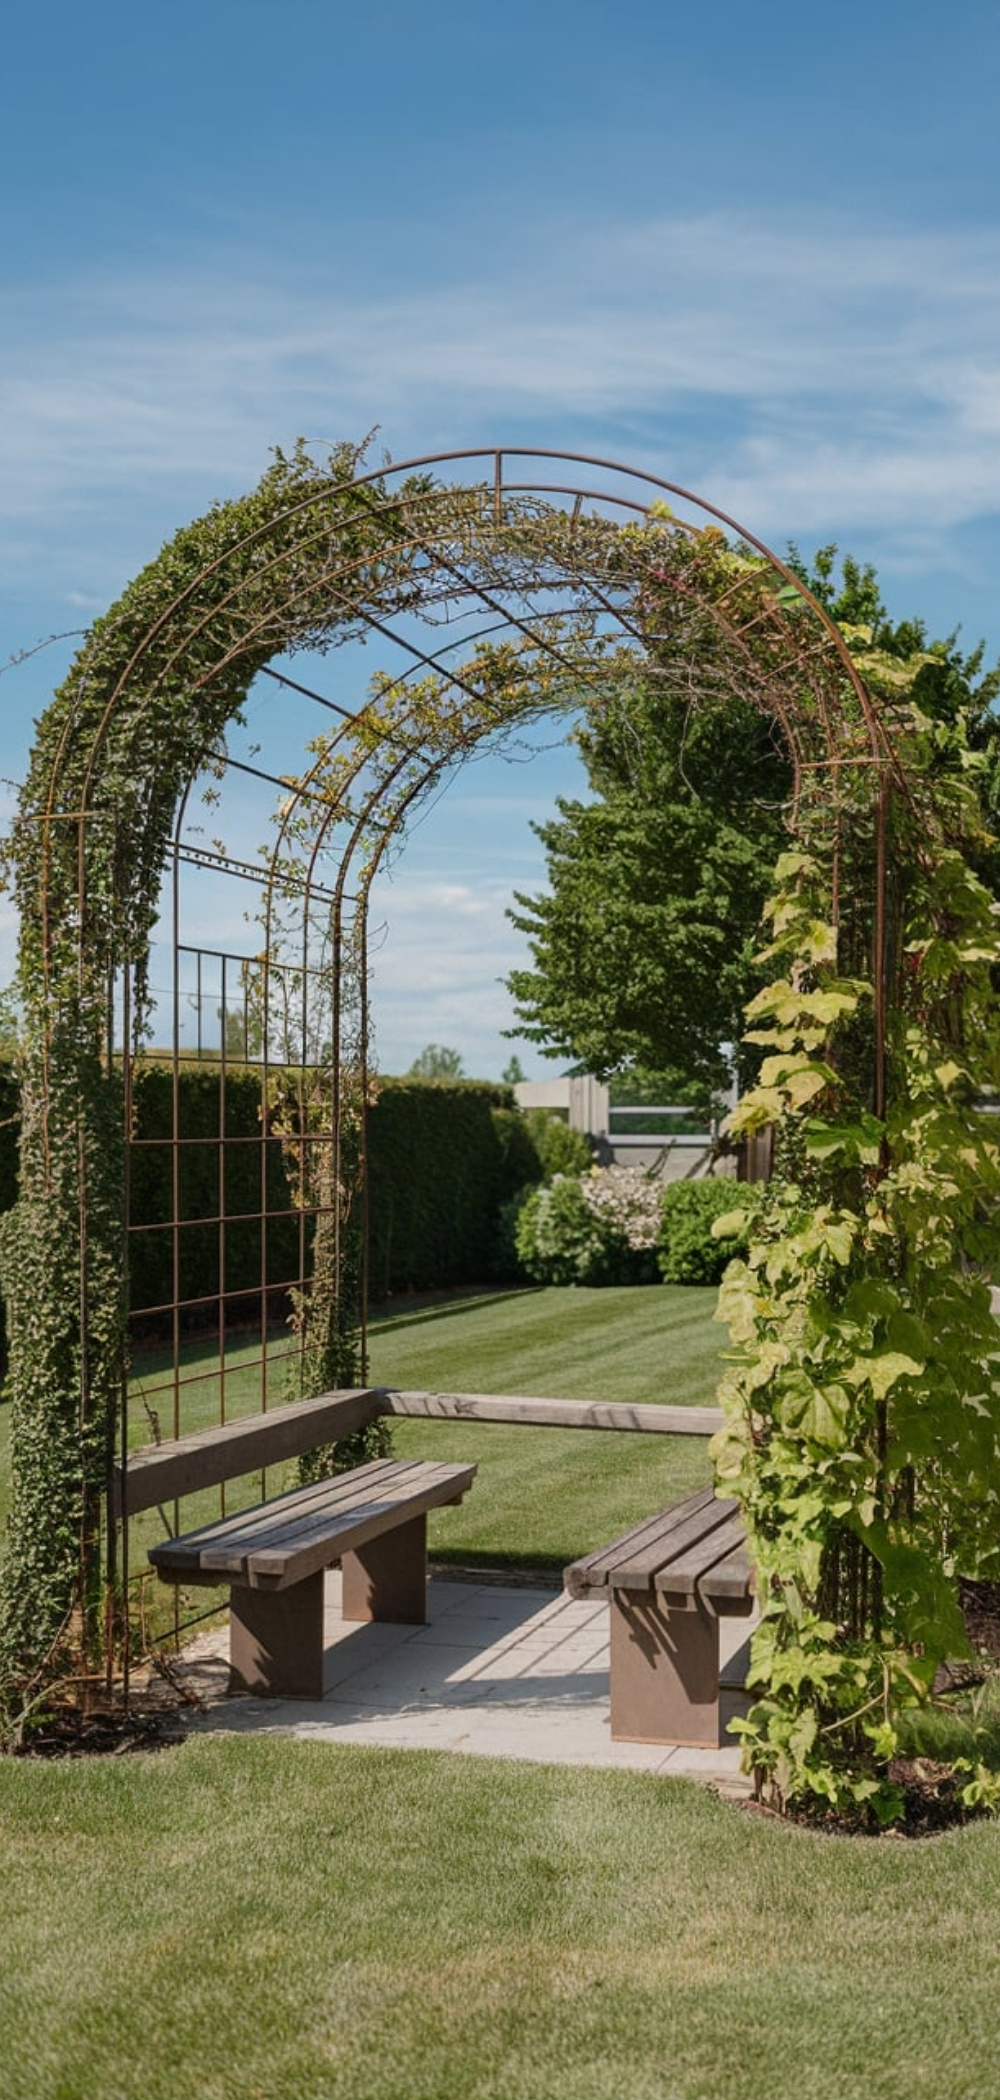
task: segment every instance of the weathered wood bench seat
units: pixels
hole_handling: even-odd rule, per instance
[[[325,1569],[339,1561],[343,1574],[342,1616],[350,1622],[380,1619],[421,1625],[426,1619],[426,1520],[429,1510],[459,1502],[473,1483],[476,1465],[380,1460],[271,1499],[152,1546],[147,1557],[164,1581],[186,1585],[231,1585],[230,1650],[233,1686],[267,1695],[322,1697]],[[117,1472],[115,1501],[118,1513],[124,1516],[302,1454],[345,1435],[381,1410],[381,1396],[371,1389],[326,1394],[135,1451]]]
[[[230,1584],[230,1662],[233,1687],[260,1694],[318,1698],[323,1694],[324,1574],[329,1565],[340,1561],[343,1580],[342,1617],[353,1622],[380,1620],[422,1625],[426,1618],[426,1519],[428,1510],[460,1501],[473,1482],[476,1466],[381,1459],[169,1540],[149,1550],[149,1559],[165,1581],[187,1584]]]
[[[717,1748],[727,1742],[727,1722],[746,1705],[738,1688],[727,1682],[720,1691],[719,1617],[750,1615],[754,1609],[753,1574],[738,1506],[706,1489],[647,1519],[601,1549],[567,1568],[563,1583],[571,1596],[581,1598],[608,1593],[610,1608],[611,1732],[615,1739]]]

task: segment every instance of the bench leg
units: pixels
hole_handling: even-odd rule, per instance
[[[324,1575],[322,1571],[288,1588],[270,1591],[234,1585],[231,1591],[230,1641],[231,1689],[262,1695],[319,1699],[323,1698],[324,1652]]]
[[[349,1621],[384,1621],[421,1625],[426,1623],[426,1514],[422,1514],[342,1557],[342,1617]]]
[[[719,1747],[727,1741],[720,1728],[718,1619],[701,1607],[668,1610],[657,1593],[612,1588],[610,1618],[611,1724],[612,1738],[690,1747]]]

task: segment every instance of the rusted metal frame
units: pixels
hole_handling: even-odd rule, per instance
[[[307,1058],[308,1054],[308,1000],[307,995],[313,891],[307,875],[303,883],[303,897],[301,918],[302,946],[301,962],[303,997],[301,1039],[301,1061],[298,1076],[298,1106],[299,1144],[297,1150],[297,1189],[299,1269],[302,1280],[300,1292],[299,1353],[299,1392],[303,1392],[307,1317],[305,1305],[306,1282],[308,1266],[308,1222],[311,1218],[314,1235],[316,1230],[317,1214],[308,1202],[309,1188],[308,1180],[310,1157],[306,1141],[309,1125]],[[298,805],[303,799],[296,786],[295,792]],[[322,797],[308,797],[321,803]],[[270,946],[270,928],[266,938]],[[322,824],[323,814],[317,819]]]
[[[121,672],[91,738],[91,756],[81,799],[87,808],[97,758],[122,691],[156,638],[203,586],[226,565],[306,511],[378,481],[381,475],[374,473],[361,479],[332,483],[326,490],[316,490],[241,538],[205,566],[160,613]],[[183,638],[161,667],[149,691],[155,691],[194,640],[229,610],[238,609],[247,581],[241,576],[230,591],[185,629]],[[274,621],[271,611],[247,630],[191,687],[194,692],[231,662],[244,656],[253,638]],[[385,510],[399,510],[452,497],[455,491],[440,489],[388,499]],[[317,590],[323,571],[308,584],[281,600],[282,611]],[[280,567],[285,555],[281,551],[255,571],[254,583],[258,588],[270,570]],[[372,558],[370,551],[350,563],[335,565],[330,574],[364,570]],[[360,600],[354,598],[355,616],[368,620]],[[326,527],[311,536],[316,541],[327,537]],[[305,554],[312,542],[307,538],[299,552]],[[370,519],[377,514],[370,506],[365,514]]]
[[[330,700],[304,684],[275,671],[271,665],[262,666],[261,674],[313,701],[338,715],[347,728],[358,727],[373,704],[369,699],[360,709],[352,710]],[[414,651],[422,664],[433,670],[441,669],[444,657],[450,649],[466,648],[492,634],[505,632],[508,624],[506,618],[497,618],[482,627],[455,639],[444,648],[430,656]],[[414,648],[405,638],[387,630],[394,645],[404,648]],[[386,741],[391,741],[391,732],[386,732]],[[287,784],[279,781],[274,784],[282,786]]]
[[[209,1293],[168,1300],[158,1304],[137,1309],[133,1317],[138,1321],[150,1319],[165,1314],[172,1314],[174,1310],[187,1311],[214,1305],[217,1300],[217,1291]],[[261,1293],[260,1284],[256,1283],[231,1291],[227,1295],[231,1301],[253,1299],[259,1303]],[[268,1295],[274,1297],[286,1292],[289,1287],[288,1282],[282,1281],[268,1285]],[[332,1214],[334,1205],[316,1207]],[[178,1390],[184,1383],[184,1379],[177,1379]],[[172,1378],[169,1383],[171,1391],[175,1382]]]
[[[833,623],[811,593],[765,545],[724,512],[676,484],[615,463],[602,461],[591,455],[560,453],[550,449],[515,448],[507,448],[510,456],[522,458],[557,458],[595,465],[674,494],[710,515],[718,518],[740,534],[747,544],[756,546],[767,561],[803,595],[810,599],[844,657],[848,675],[858,691],[863,707],[867,711],[867,697]],[[224,551],[213,564],[207,565],[164,612],[144,639],[142,647],[146,648],[165,622],[205,579],[236,554],[314,504],[379,483],[384,486],[385,471],[333,484],[327,492],[313,491],[299,502]],[[418,465],[440,464],[460,458],[468,460],[492,457],[494,461],[495,485],[501,487],[503,452],[493,448],[489,454],[481,450],[430,455],[422,462],[412,461],[391,469],[395,477]],[[116,689],[117,694],[142,651],[135,652]],[[386,509],[403,507],[400,497],[394,506],[387,504]],[[406,501],[419,503],[423,498],[407,497]],[[222,606],[212,609],[217,615]],[[436,492],[427,492],[428,499]]]
[[[862,708],[875,752],[883,750],[883,737],[878,718],[842,635],[823,605],[790,567],[777,556],[764,541],[744,527],[728,512],[679,485],[657,476],[591,455],[545,448],[504,447],[504,457],[556,458],[606,468],[678,497],[726,526],[760,554],[766,563],[803,597],[813,608],[821,624],[828,632]]]
[[[821,674],[825,666],[817,657],[815,645],[810,646],[806,643],[797,650],[787,651],[782,666],[782,675],[799,672],[807,682],[810,695],[816,706],[822,731],[831,763],[836,763],[836,732],[829,708]],[[757,618],[742,623],[739,629],[741,636],[747,636],[766,623],[781,645],[786,645],[790,637],[788,625],[775,617],[775,608],[765,605]],[[845,719],[842,707],[838,706],[837,717],[841,722]]]
[[[394,645],[402,648],[430,669],[437,669],[435,660],[417,649],[403,637],[396,634],[394,630],[363,612],[357,600],[349,600],[349,608],[352,616],[365,618],[367,624],[385,635]],[[238,660],[249,647],[256,629],[251,628],[240,639],[239,645],[219,659],[197,680],[193,683],[192,691],[196,693],[206,681],[218,675],[230,661]],[[454,673],[450,674],[451,683],[456,684],[466,690],[470,698],[477,701],[481,699],[475,688],[467,685]],[[322,761],[317,761],[317,764],[306,777],[307,782],[316,777],[322,766]],[[294,602],[294,598],[307,595],[312,586],[304,587],[287,603]],[[190,635],[185,638],[185,644],[179,647],[171,663],[182,653],[182,646],[189,645]],[[201,852],[202,849],[184,848],[189,853]],[[169,663],[159,675],[163,676],[170,667]],[[256,870],[251,879],[257,879]],[[337,738],[333,748],[341,739]],[[372,708],[375,703],[368,703]],[[288,825],[286,818],[284,828]]]
[[[278,776],[221,752],[209,752],[205,755],[213,761],[217,759],[226,772],[236,772],[252,777],[285,793],[289,792],[295,784],[290,778]],[[312,800],[325,808],[324,797],[304,791],[298,799],[307,801]],[[323,705],[322,697],[297,684],[293,689]],[[291,685],[291,681],[278,677],[265,666],[263,675],[273,676],[280,684]],[[218,856],[229,862],[230,856]],[[234,864],[237,871],[243,864]]]
[[[259,887],[262,870],[268,865],[263,862],[255,864],[237,862],[230,857],[204,848],[190,846],[183,842],[179,843],[171,842],[166,852],[176,860],[197,867],[203,867]],[[289,897],[297,894],[296,884],[279,868],[274,875],[275,888],[286,887]]]
[[[538,639],[535,635],[531,637],[538,643]],[[314,495],[313,498],[309,498],[309,502],[314,502],[312,501],[316,499]],[[746,535],[746,539],[750,540],[750,535]],[[231,552],[231,550],[227,550],[227,552]],[[487,733],[487,731],[483,731],[483,733]],[[374,479],[374,477],[371,478]],[[607,498],[604,499],[607,500]],[[694,501],[697,502],[697,500]],[[176,1008],[173,1009],[176,1010]]]
[[[338,894],[331,917],[333,1022],[332,1123],[333,1182],[337,1198],[334,1207],[334,1256],[338,1278],[343,1274],[342,1207],[340,1196],[343,1186],[343,1024],[342,969],[344,931],[342,894]],[[366,1123],[368,1015],[367,1008],[367,900],[371,874],[363,877],[359,894],[361,954],[360,961],[361,1009],[360,1019],[361,1059],[358,1075],[362,1098],[361,1163],[363,1218],[367,1201],[367,1134]],[[368,810],[384,802],[388,790],[421,749],[419,735],[407,746],[387,776],[380,776],[354,826],[340,861],[336,891],[344,892],[356,849],[366,828]],[[386,826],[370,867],[374,872],[390,840],[398,832],[406,809],[440,768],[440,757],[433,759],[394,814],[392,828]],[[306,895],[308,899],[317,859],[333,822],[342,814],[339,805],[330,807],[327,818],[317,829],[306,873]],[[362,1351],[367,1355],[367,1316],[366,1287],[367,1235],[365,1231],[360,1316]],[[483,725],[480,735],[493,734],[496,723]],[[478,741],[466,732],[461,742]]]
[[[297,1214],[298,1205],[291,1204],[285,1209],[270,1206],[265,1210],[257,1210],[234,1213],[222,1208],[211,1214],[180,1218],[176,1221],[156,1221],[131,1226],[132,1234],[136,1237],[168,1231],[175,1222],[180,1231],[217,1227],[224,1222],[230,1224],[247,1224],[258,1223],[264,1218],[288,1218]],[[195,1141],[205,1149],[211,1148],[217,1154],[220,1141],[216,1138]],[[246,1141],[259,1143],[259,1139]],[[324,1206],[314,1206],[318,1210]]]
[[[419,651],[404,637],[398,635],[394,630],[378,620],[355,598],[349,601],[351,616],[362,618],[367,625],[384,634],[396,646],[400,646],[432,669],[438,669],[439,659],[432,658]],[[237,644],[228,652],[214,662],[210,670],[206,671],[193,687],[194,692],[210,678],[217,676],[230,660],[237,660],[246,653],[259,629],[268,625],[271,618],[270,613],[266,619],[249,628],[241,635]],[[206,626],[221,613],[228,602],[238,603],[240,587],[238,585],[230,595],[229,601],[223,600],[221,605],[214,607],[186,635],[182,643],[158,674],[157,684],[175,663],[185,647],[189,646],[193,635]],[[506,626],[517,626],[537,647],[539,638],[524,623],[520,623],[510,615],[506,607],[498,606],[486,599],[498,613]],[[465,589],[470,595],[483,596],[481,589],[469,581],[453,563],[445,563],[451,573],[462,582]],[[482,696],[453,672],[446,673],[452,683],[467,691],[472,699],[480,701]],[[310,585],[286,600],[285,605],[293,603],[297,597],[307,595],[315,586]],[[551,644],[544,640],[543,645],[546,653],[559,659],[559,652],[553,651]],[[350,566],[363,569],[370,557],[365,556]],[[406,544],[422,546],[424,551],[429,551],[424,544],[411,538]],[[566,664],[568,668],[572,668],[577,679],[581,676],[578,666]],[[384,526],[385,518],[380,515],[378,522]],[[203,850],[187,848],[188,852]],[[334,571],[337,575],[343,571]]]
[[[738,652],[745,654],[751,676],[749,689],[740,686],[739,690],[763,711],[773,713],[781,723],[784,737],[793,764],[794,778],[792,802],[796,807],[801,796],[801,777],[808,763],[803,752],[800,731],[806,720],[801,706],[789,707],[783,682],[771,671],[761,672],[745,642],[747,626],[738,627],[728,620],[718,618],[714,601],[704,599],[675,578],[672,585],[678,595],[716,618],[716,623]],[[825,696],[821,700],[821,726],[829,755],[824,763],[835,765],[837,761],[836,739],[827,711]],[[733,689],[737,690],[730,673],[724,681]],[[870,762],[880,764],[882,759],[873,751]]]
[[[217,1091],[218,1107],[217,1151],[217,1198],[219,1215],[217,1226],[219,1414],[220,1424],[226,1422],[226,1387],[225,1290],[227,1249],[225,1211],[225,1156],[227,1046],[226,1041],[227,1001],[226,996],[226,958],[222,957],[220,973],[221,1000],[219,1078]],[[221,1496],[222,1515],[226,1514],[226,1486],[223,1482]]]
[[[207,1370],[185,1372],[179,1381],[182,1388],[207,1383],[215,1383],[217,1375],[214,1367]],[[160,1393],[171,1389],[172,1380],[167,1378],[161,1379],[147,1377],[142,1380],[143,1397],[148,1399]],[[294,1344],[290,1342],[285,1350],[272,1352],[275,1358],[285,1354],[291,1356],[296,1353]],[[252,1357],[247,1359],[246,1367],[252,1367],[260,1361],[260,1357]]]
[[[360,913],[360,1033],[361,1055],[360,1086],[360,1140],[359,1169],[361,1192],[361,1264],[359,1322],[359,1379],[364,1384],[369,1376],[369,1348],[370,1220],[369,1159],[369,1093],[370,1079],[369,1056],[370,1025],[368,983],[368,919],[366,890],[364,906]]]
[[[433,563],[437,571],[452,575],[466,594],[475,598],[502,617],[507,627],[512,628],[537,648],[539,639],[529,624],[521,620],[493,596],[481,582],[473,582],[460,567],[431,543],[424,544],[422,549]],[[581,677],[580,667],[572,659],[566,658],[549,643],[544,643],[545,651],[576,677]],[[369,621],[376,631],[387,632],[377,621]],[[397,637],[390,632],[390,638],[397,642]],[[407,544],[414,544],[412,535]],[[453,679],[454,683],[462,684],[460,680]]]
[[[154,1137],[132,1140],[133,1149],[163,1149],[171,1143],[171,1139]],[[215,1141],[200,1137],[180,1137],[177,1141],[178,1150],[182,1151],[187,1148],[203,1148]],[[249,1136],[233,1135],[226,1138],[226,1142],[229,1147],[250,1146],[256,1147],[261,1143],[258,1135]],[[134,1226],[130,1229],[134,1232],[157,1229],[151,1226]],[[182,1070],[191,1057],[189,1053],[179,1061]],[[253,1069],[259,1064],[260,1060],[248,1060],[248,1068]],[[281,1144],[280,1138],[272,1138],[267,1141],[276,1146]]]
[[[587,488],[581,489],[577,484],[539,481],[517,482],[505,480],[503,486],[506,495],[558,495],[574,498],[573,510],[570,515],[571,526],[579,521],[584,503],[600,503],[627,510],[639,517],[648,519],[652,525],[668,532],[678,530],[693,538],[700,538],[702,529],[676,514],[662,518],[650,518],[651,505],[634,498],[621,496],[611,491]],[[610,522],[596,518],[595,523]]]
[[[531,626],[517,617],[506,604],[493,598],[481,579],[476,579],[455,563],[432,541],[422,541],[412,530],[407,541],[407,546],[418,545],[436,571],[454,576],[463,594],[476,599],[495,611],[503,628],[519,630],[535,647],[539,646],[539,638]],[[550,656],[563,663],[578,678],[582,675],[580,667],[574,660],[561,658],[560,653],[546,640],[541,645]],[[590,589],[592,580],[577,572],[565,579],[578,589]],[[460,637],[454,646],[468,646],[472,637]],[[388,630],[381,630],[389,632],[390,639],[398,643],[403,639]],[[532,485],[525,484],[523,492],[532,493]],[[387,512],[388,527],[391,531],[391,513]],[[536,618],[543,619],[547,616],[539,611]],[[523,597],[525,591],[522,584],[519,588]],[[385,522],[380,512],[379,523]],[[377,623],[369,620],[369,624],[377,627]],[[453,678],[453,683],[461,683]]]
[[[158,636],[207,581],[250,548],[269,537],[305,511],[353,490],[362,485],[351,480],[333,483],[326,490],[315,490],[234,542],[210,562],[205,564],[177,596],[162,610],[126,663],[106,704],[100,723],[92,733],[92,761],[85,778],[84,805],[94,776],[94,759],[101,746],[118,701],[135,670]],[[216,605],[210,608],[185,633],[184,642],[169,656],[151,690],[175,667],[178,657],[193,639],[231,606],[237,606],[246,581],[242,576],[236,586]],[[270,569],[280,566],[283,556],[279,554],[255,573],[254,582],[258,584]],[[230,650],[207,675],[214,676],[218,668],[234,653]],[[306,593],[302,590],[283,603],[293,602]],[[417,499],[398,497],[395,506]],[[367,485],[379,477],[374,475],[364,478]],[[60,748],[60,756],[69,728],[68,724]],[[325,537],[318,530],[314,538]],[[311,542],[304,542],[303,553]]]
[[[105,705],[101,721],[90,733],[90,760],[82,789],[82,811],[86,811],[92,780],[95,775],[95,762],[99,748],[103,748],[103,740],[113,713],[134,669],[150,647],[153,640],[191,597],[203,586],[207,579],[239,554],[283,525],[314,504],[321,502],[330,502],[342,494],[382,478],[378,475],[369,475],[358,481],[340,481],[331,484],[326,491],[313,491],[297,504],[292,504],[273,519],[250,533],[245,533],[243,538],[221,552],[212,563],[206,563],[184,590],[176,595],[147,631],[140,645],[132,653]],[[78,724],[69,718],[63,725],[55,758],[48,774],[48,793],[41,824],[46,827],[55,814],[55,793],[63,768],[68,743]],[[185,636],[183,647],[189,647],[192,638],[230,605],[238,602],[241,583],[220,604],[212,608]],[[46,898],[48,894],[48,881],[46,877],[46,865],[42,865],[42,957],[46,968],[50,946],[46,921]],[[415,504],[441,500],[441,491],[426,491],[426,496],[400,496],[395,499],[395,508],[400,508],[404,504]],[[175,663],[181,651],[174,651],[155,682],[155,686]],[[48,829],[44,829],[44,855],[48,855]],[[282,556],[275,556],[275,561],[264,567],[277,567]],[[363,555],[354,566],[363,568]],[[477,459],[484,454],[473,454]]]
[[[175,854],[172,870],[173,1001],[171,1087],[171,1132],[172,1284],[173,1434],[175,1438],[180,1434],[180,1393],[179,1380],[181,1340],[180,1335],[180,1155],[177,1142],[180,1129],[179,1055],[180,1033],[180,864]],[[175,1642],[180,1637],[180,1599],[178,1590],[172,1601],[173,1630]],[[175,838],[192,788],[190,782],[181,797],[175,824]],[[179,1504],[175,1499],[172,1516],[173,1530],[178,1532],[180,1520]]]
[[[479,705],[483,695],[454,674],[442,661],[450,650],[468,644],[469,637],[460,638],[432,656],[416,650],[406,639],[385,630],[395,644],[411,651],[422,666],[428,666],[451,684],[466,692]],[[398,725],[381,735],[379,742],[402,750],[407,763],[419,745],[420,731],[416,740],[406,740]],[[349,821],[355,820],[377,828],[372,812],[374,805],[370,798],[362,812],[356,812],[341,797],[335,812]],[[327,759],[320,757],[291,791],[297,796],[300,788],[309,793],[309,800],[322,801],[321,797],[311,796],[311,785],[322,773]],[[377,711],[377,702],[369,701],[360,709],[345,716],[346,725],[356,730],[364,723],[366,715]],[[373,756],[371,751],[357,752],[353,771],[347,774],[348,781],[354,783]],[[282,820],[275,852],[280,853],[282,840],[290,825],[294,809],[289,808]],[[346,726],[331,748],[336,751],[342,744],[349,751],[351,746]],[[395,681],[396,689],[403,690],[406,680],[406,673]],[[309,697],[319,698],[302,685],[296,688]],[[503,726],[499,718],[490,725],[494,730]],[[314,881],[313,894],[320,894]],[[543,711],[544,703],[539,703],[539,712]]]
[[[793,768],[792,804],[797,806],[801,790],[800,744],[798,726],[780,688],[772,693],[768,682],[768,706],[766,711],[752,690],[749,694],[742,684],[738,685],[728,672],[722,681],[727,690],[742,697],[749,697],[759,712],[771,711],[780,722]],[[737,653],[743,652],[752,675],[751,686],[757,686],[763,682],[749,650],[745,649],[738,630],[733,628],[727,620],[721,618],[715,624],[732,643]],[[714,610],[703,600],[674,579],[673,586],[680,598],[702,610]],[[650,676],[666,678],[674,674],[652,662],[648,666]]]

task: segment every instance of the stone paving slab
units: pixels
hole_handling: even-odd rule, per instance
[[[191,1726],[198,1731],[277,1732],[317,1741],[436,1749],[529,1761],[635,1770],[704,1779],[729,1795],[745,1795],[750,1786],[739,1770],[739,1749],[699,1750],[611,1741],[609,1712],[608,1607],[602,1600],[573,1600],[553,1590],[434,1580],[428,1588],[428,1623],[424,1628],[377,1624],[349,1627],[339,1620],[340,1574],[328,1575],[326,1691],[322,1701],[228,1697],[228,1630],[201,1635],[183,1652],[182,1674],[205,1704]],[[746,1622],[720,1621],[724,1659],[746,1637]]]

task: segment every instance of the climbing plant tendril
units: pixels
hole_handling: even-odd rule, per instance
[[[99,1545],[127,1359],[123,1187],[126,1101],[108,994],[117,972],[131,972],[133,1048],[146,1025],[148,950],[177,809],[273,658],[384,634],[407,653],[408,669],[374,673],[364,701],[316,738],[277,808],[255,981],[256,1026],[266,1041],[319,859],[336,870],[322,909],[330,1032],[314,1067],[323,1084],[287,1083],[274,1056],[268,1110],[304,1204],[319,1210],[311,1275],[296,1305],[305,1380],[321,1386],[364,1374],[363,1198],[368,1039],[366,914],[371,885],[427,796],[488,739],[514,738],[534,719],[629,707],[653,682],[699,711],[737,700],[761,710],[788,754],[788,849],[779,866],[763,961],[773,974],[748,1016],[764,1062],[733,1123],[736,1134],[772,1130],[776,1173],[757,1214],[748,1260],[730,1267],[721,1297],[733,1340],[714,1455],[721,1486],[742,1500],[760,1570],[763,1623],[753,1648],[758,1700],[744,1731],[747,1759],[781,1798],[862,1802],[889,1818],[898,1804],[886,1776],[901,1706],[926,1698],[939,1659],[961,1652],[956,1576],[995,1567],[1000,1489],[992,1325],[984,1273],[993,1258],[1000,1155],[977,1099],[1000,1081],[994,977],[1000,946],[991,900],[971,870],[980,807],[961,719],[932,724],[915,703],[922,661],[884,660],[863,632],[843,636],[797,575],[707,506],[642,476],[615,510],[551,480],[504,482],[502,455],[470,456],[480,480],[442,485],[427,461],[373,475],[347,446],[317,465],[303,448],[277,459],[256,490],[182,530],[94,628],[41,723],[7,858],[21,914],[21,1188],[0,1249],[10,1332],[15,1502],[2,1589],[4,1668],[16,1679],[100,1651],[107,1602]]]

